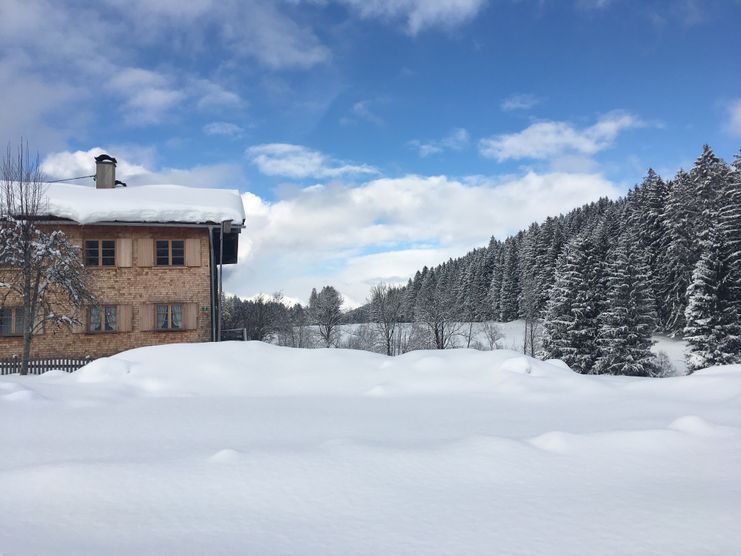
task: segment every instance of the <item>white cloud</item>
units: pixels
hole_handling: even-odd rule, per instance
[[[600,117],[596,123],[589,127],[578,129],[568,122],[546,121],[533,124],[521,132],[499,135],[482,139],[479,143],[479,151],[482,156],[502,161],[513,159],[547,159],[570,153],[576,153],[584,155],[592,155],[610,147],[621,131],[647,125],[636,116],[627,112],[614,111]]]
[[[741,136],[741,99],[738,99],[729,104],[728,109],[728,121],[726,125],[726,130],[733,135]]]
[[[419,156],[424,157],[440,153],[446,150],[460,151],[467,147],[470,141],[469,133],[464,128],[456,128],[448,135],[442,139],[435,141],[427,141],[425,142],[417,140],[410,141],[409,145],[418,151]]]
[[[350,7],[359,13],[361,17],[400,20],[404,21],[407,30],[410,34],[415,35],[424,30],[435,27],[452,28],[467,22],[474,18],[488,1],[486,0],[336,0]]]
[[[243,128],[233,123],[229,122],[218,121],[209,123],[203,126],[203,131],[206,135],[210,135],[234,137],[238,137],[244,132]]]
[[[214,10],[222,15],[220,19],[221,35],[232,50],[239,55],[254,58],[261,64],[272,69],[294,68],[305,69],[327,62],[331,56],[330,50],[323,44],[310,27],[300,25],[280,11],[278,3],[267,1],[249,0],[243,4],[237,3],[225,3]],[[235,9],[225,10],[227,6]]]
[[[212,81],[205,79],[197,79],[191,86],[193,90],[194,96],[198,99],[196,105],[200,110],[231,110],[240,108],[245,105],[245,101],[236,93],[227,89],[221,85]]]
[[[366,99],[355,102],[352,106],[347,115],[340,118],[339,122],[343,125],[348,125],[356,123],[361,120],[371,123],[378,126],[384,126],[385,122],[382,117],[378,115],[374,106],[381,104],[386,103],[388,99]]]
[[[438,264],[449,257],[463,255],[473,247],[486,244],[492,234],[502,237],[539,220],[605,196],[618,196],[618,188],[598,174],[529,173],[522,176],[496,180],[487,179],[455,180],[443,176],[431,177],[410,176],[394,179],[382,178],[351,187],[338,184],[305,188],[275,202],[269,202],[251,193],[243,194],[247,219],[241,242],[242,259],[239,265],[229,271],[227,289],[245,297],[259,292],[281,290],[288,296],[306,299],[312,287],[332,283],[353,303],[363,303],[371,284],[380,280],[402,282],[421,266]]]
[[[384,123],[382,119],[371,110],[371,105],[372,101],[368,100],[363,100],[355,103],[352,110],[354,114],[363,119],[373,124],[380,125]]]
[[[280,143],[269,143],[255,146],[248,148],[246,153],[250,160],[258,169],[263,174],[274,176],[281,176],[298,179],[309,178],[335,178],[346,175],[377,174],[379,170],[367,165],[354,165],[331,159],[322,153],[299,145]]]
[[[41,170],[51,179],[65,179],[74,177],[94,175],[95,171],[94,157],[104,153],[109,154],[117,159],[116,177],[130,185],[173,184],[200,187],[222,187],[237,188],[245,184],[239,165],[230,164],[199,165],[189,168],[175,168],[164,166],[153,170],[155,155],[152,149],[136,147],[113,147],[109,149],[95,147],[85,151],[64,151],[52,153],[46,156],[41,163]],[[79,180],[71,183],[91,185],[91,180]]]
[[[73,177],[95,175],[95,166],[94,157],[104,153],[112,154],[115,158],[115,154],[100,147],[95,147],[85,151],[66,151],[51,153],[44,158],[41,164],[42,171],[51,179],[65,179]],[[147,173],[146,169],[143,165],[131,162],[117,157],[117,176],[132,176]],[[76,183],[85,183],[81,181]]]
[[[614,0],[576,0],[576,4],[579,8],[587,10],[599,10],[607,8],[608,6],[612,4]]]
[[[540,103],[541,99],[531,94],[513,94],[503,100],[500,106],[503,111],[529,110]]]

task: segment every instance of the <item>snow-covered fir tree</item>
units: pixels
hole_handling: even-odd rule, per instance
[[[725,271],[723,259],[724,247],[721,234],[715,229],[706,237],[702,254],[695,267],[688,293],[689,300],[685,313],[686,324],[684,332],[688,347],[687,357],[688,369],[692,371],[714,365],[729,363],[728,356],[720,348],[723,338],[723,305],[721,285]]]
[[[586,235],[575,238],[567,245],[556,270],[556,279],[551,291],[544,324],[543,355],[547,358],[556,358],[564,360],[571,368],[582,373],[591,373],[598,352],[596,343],[597,329],[598,292],[593,273],[589,271],[589,262],[593,246],[591,238]]]
[[[603,310],[598,316],[599,326],[597,343],[600,352],[592,372],[599,374],[617,374],[639,376],[654,376],[658,369],[653,355],[650,350],[652,343],[651,336],[656,326],[655,305],[651,284],[650,268],[646,254],[639,249],[639,243],[634,234],[624,233],[616,247],[609,254],[605,273],[606,290]]]

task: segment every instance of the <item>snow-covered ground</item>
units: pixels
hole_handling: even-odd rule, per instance
[[[507,350],[414,352],[394,359],[363,351],[290,349],[263,343],[235,343],[149,347],[95,362],[77,373],[0,379],[0,554],[523,554],[739,554],[741,537],[741,366],[709,369],[684,377],[657,379],[578,375],[557,363],[540,362]]]
[[[681,339],[658,335],[654,335],[652,351],[656,354],[663,351],[668,356],[676,374],[681,375],[688,373],[685,357],[686,342]],[[502,337],[497,343],[498,347],[515,351],[522,352],[525,332],[525,325],[523,320],[516,320],[504,323],[490,323],[497,326],[501,333]],[[482,346],[488,349],[489,343],[483,329],[486,323],[473,323],[472,342],[477,342]],[[468,324],[460,323],[460,333],[453,340],[453,344],[459,347],[465,347],[467,339],[465,335],[468,330]],[[345,340],[356,331],[360,325],[356,324],[340,326],[341,336]],[[409,327],[411,325],[405,324],[401,326]]]

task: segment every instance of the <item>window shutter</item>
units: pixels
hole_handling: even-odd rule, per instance
[[[139,306],[138,312],[139,316],[139,326],[140,330],[145,331],[150,331],[154,330],[155,326],[155,306],[152,304],[144,304]]]
[[[116,241],[116,250],[115,254],[116,258],[116,266],[121,267],[131,267],[132,265],[133,252],[132,239],[130,238],[118,238]]]
[[[198,238],[186,239],[185,258],[186,266],[191,267],[201,266],[201,240]]]
[[[123,332],[128,332],[132,330],[132,313],[133,313],[131,305],[118,305],[117,308],[117,315],[116,315],[118,331]]]
[[[197,328],[198,304],[194,303],[187,303],[183,305],[183,325],[184,329],[189,330],[193,330]]]
[[[39,309],[35,317],[34,322],[34,333],[39,335],[45,333],[45,329],[44,318],[45,316],[43,312],[43,309]]]
[[[154,241],[150,238],[137,239],[137,265],[141,267],[151,267],[154,263]]]

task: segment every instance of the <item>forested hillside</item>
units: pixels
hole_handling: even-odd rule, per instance
[[[502,241],[492,238],[489,245],[432,268],[422,268],[401,290],[402,320],[427,322],[431,329],[451,321],[508,321],[522,317],[531,324],[533,339],[541,322],[544,336],[538,344],[541,356],[562,359],[577,371],[645,375],[654,363],[648,350],[651,332],[658,331],[674,335],[685,335],[690,345],[688,360],[691,369],[737,361],[741,358],[739,319],[741,312],[741,155],[730,165],[721,161],[707,145],[689,172],[681,171],[667,182],[650,169],[643,181],[618,201],[604,199],[536,224]]]

